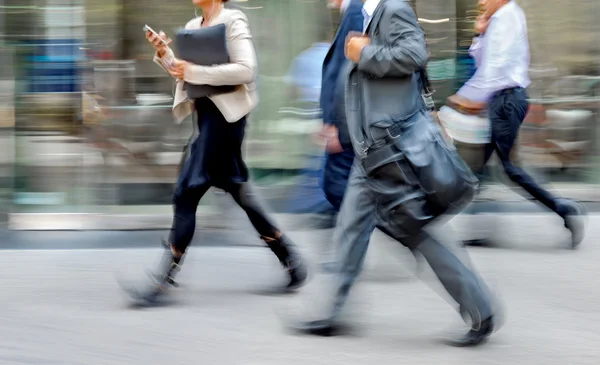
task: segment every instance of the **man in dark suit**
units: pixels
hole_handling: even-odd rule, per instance
[[[334,8],[339,9],[342,14],[342,19],[331,46],[323,64],[322,82],[320,104],[322,111],[324,124],[321,135],[326,141],[326,154],[322,180],[322,188],[327,199],[338,213],[343,199],[352,165],[355,157],[345,119],[344,106],[344,78],[339,76],[347,61],[344,52],[346,38],[352,32],[362,32],[364,20],[362,13],[363,0],[331,0],[330,5]],[[333,263],[325,263],[324,268],[330,272],[333,268]]]

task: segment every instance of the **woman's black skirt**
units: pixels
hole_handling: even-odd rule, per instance
[[[246,122],[246,116],[235,123],[228,123],[214,104],[208,97],[195,100],[196,118],[199,134],[193,143],[188,146],[187,156],[182,165],[177,184],[177,192],[180,193],[191,188],[209,185],[226,190],[233,185],[248,181],[248,170],[242,157],[242,145],[244,137]]]

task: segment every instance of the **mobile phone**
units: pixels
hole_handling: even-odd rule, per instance
[[[150,27],[148,25],[144,25],[143,30],[145,32],[150,32],[154,35],[159,38],[164,45],[168,45],[168,44],[167,40],[163,39],[159,34]]]

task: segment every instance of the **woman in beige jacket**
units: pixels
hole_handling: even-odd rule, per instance
[[[269,219],[256,200],[248,181],[248,171],[242,157],[242,145],[247,115],[256,107],[258,100],[254,84],[256,76],[257,62],[247,17],[242,11],[225,8],[223,3],[228,0],[193,0],[193,4],[202,11],[203,16],[194,18],[186,25],[186,29],[195,29],[221,24],[226,24],[226,39],[230,62],[225,64],[206,66],[196,65],[177,59],[170,48],[158,37],[149,32],[145,35],[156,50],[154,61],[177,80],[177,85],[173,112],[177,122],[194,112],[200,136],[187,148],[189,152],[180,172],[174,197],[174,219],[166,253],[166,259],[157,278],[157,284],[149,290],[135,295],[148,302],[156,300],[169,284],[174,284],[172,277],[177,270],[195,231],[196,210],[200,200],[210,187],[216,187],[227,191],[247,214],[253,226],[289,273],[289,282],[281,289],[288,291],[299,287],[306,279],[306,269],[293,245]],[[188,101],[183,86],[184,81],[191,84],[221,86],[225,85],[236,86],[235,91]],[[160,38],[167,39],[161,31]]]

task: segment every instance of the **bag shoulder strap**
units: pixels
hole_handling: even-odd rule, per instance
[[[427,72],[427,67],[424,67],[418,71],[420,78],[422,86],[422,91],[421,95],[426,108],[427,108],[435,123],[438,125],[445,140],[445,141],[451,145],[453,144],[453,139],[448,132],[443,124],[439,118],[437,114],[437,108],[432,95],[436,92],[433,88]],[[426,35],[425,31],[421,25],[420,27],[425,37],[425,45],[429,54]]]
[[[421,81],[422,91],[422,96],[424,103],[426,107],[429,111],[433,112],[437,111],[435,103],[433,97],[435,91],[432,87],[432,85],[428,76],[427,67],[425,66],[418,71],[419,76]],[[423,27],[419,23],[419,25],[424,36],[425,45],[428,55],[430,55],[428,46],[426,33]]]

